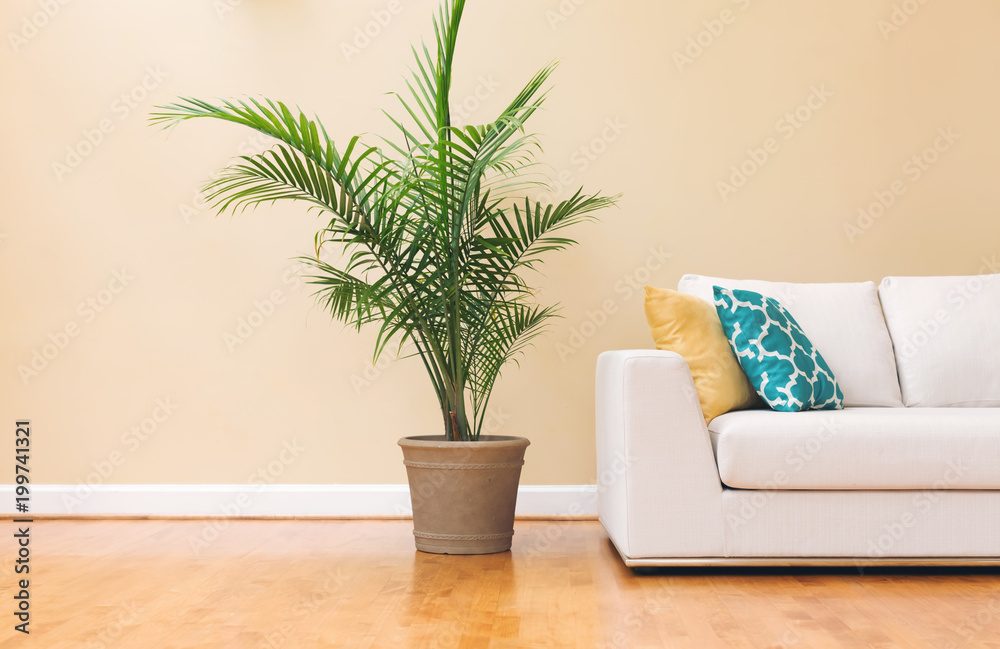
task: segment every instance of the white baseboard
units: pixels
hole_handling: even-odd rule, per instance
[[[30,515],[132,516],[175,517],[356,517],[362,518],[406,517],[412,513],[407,485],[301,485],[279,484],[193,485],[162,484],[154,485],[31,485]],[[541,517],[591,517],[597,514],[597,487],[593,485],[531,485],[519,487],[516,514],[520,516]],[[25,516],[14,511],[14,485],[0,485],[0,516]]]

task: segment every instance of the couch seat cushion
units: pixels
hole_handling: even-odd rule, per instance
[[[839,490],[1000,489],[1000,408],[916,408],[910,409],[850,408],[839,411],[811,411],[790,413],[761,410],[734,412],[717,417],[709,427],[722,482],[730,488],[761,489]]]

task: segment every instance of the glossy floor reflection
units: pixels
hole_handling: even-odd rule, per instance
[[[119,521],[36,521],[32,533],[32,617],[30,638],[14,633],[10,619],[0,627],[0,646],[84,649],[88,647],[254,649],[341,647],[602,647],[748,647],[1000,647],[1000,570],[888,570],[861,574],[850,570],[676,570],[637,575],[623,566],[597,522],[518,522],[512,553],[474,557],[426,555],[414,551],[409,521]],[[0,564],[0,597],[9,603],[14,594],[13,539],[4,534]]]

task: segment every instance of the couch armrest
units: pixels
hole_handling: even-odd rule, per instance
[[[687,557],[724,556],[722,487],[709,436],[688,365],[677,353],[653,350],[629,350],[601,353],[597,363],[596,390],[596,419],[598,486],[598,507],[600,519],[620,551],[628,558]]]

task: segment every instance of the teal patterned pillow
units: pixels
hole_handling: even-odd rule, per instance
[[[729,289],[714,286],[715,305],[725,332],[742,368],[759,395],[775,410],[790,412],[809,410],[842,409],[843,405],[843,394],[830,368],[789,312],[776,301],[753,291]]]

